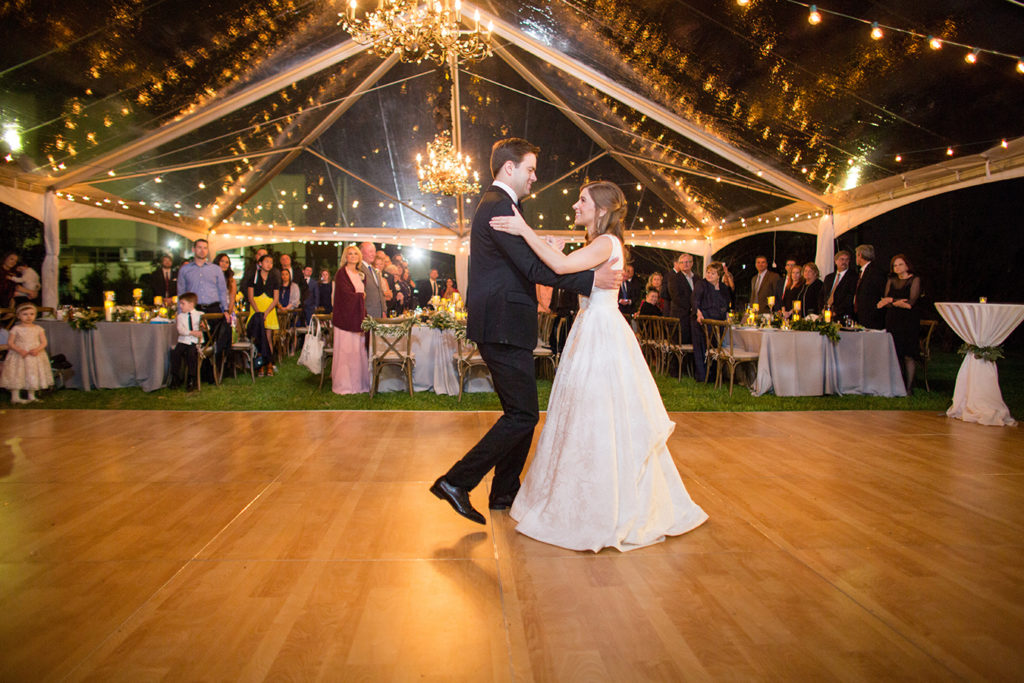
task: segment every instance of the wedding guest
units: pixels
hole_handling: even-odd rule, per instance
[[[177,295],[177,273],[173,268],[173,261],[170,255],[165,254],[160,257],[160,264],[149,277],[149,283],[154,296],[159,296],[165,299],[170,299]]]
[[[12,300],[12,305],[16,306],[20,303],[37,303],[41,289],[41,284],[39,274],[25,263],[21,262],[15,268],[17,275],[11,278],[15,285],[15,291]]]
[[[854,315],[854,296],[856,285],[856,274],[849,270],[851,255],[847,250],[840,250],[836,254],[834,259],[836,270],[824,278],[821,294],[820,310],[827,308],[832,309],[833,320],[842,321],[848,318],[852,319]]]
[[[647,294],[644,301],[641,304],[636,315],[653,316],[662,316],[663,313],[659,305],[659,288],[652,286],[647,289]]]
[[[854,306],[858,322],[866,328],[875,329],[885,329],[885,312],[877,305],[884,295],[886,284],[886,275],[883,270],[884,266],[875,264],[875,251],[873,246],[869,244],[863,244],[856,247],[855,252],[856,263],[860,268],[860,274],[857,283],[854,298]]]
[[[803,286],[803,281],[802,268],[795,263],[787,268],[788,270],[781,302],[777,302],[778,311],[787,319],[792,315],[793,309],[793,302],[799,299]]]
[[[235,303],[237,291],[237,284],[234,278],[234,273],[230,266],[230,258],[227,254],[222,252],[217,255],[213,261],[221,270],[224,275],[228,298],[228,314],[234,314],[235,310]]]
[[[290,271],[282,269],[279,273],[281,282],[281,286],[277,308],[278,312],[288,312],[296,309],[300,306],[301,300],[300,286],[291,280]]]
[[[17,278],[18,276],[16,269],[19,259],[18,254],[14,252],[7,252],[0,263],[0,308],[7,308],[11,306],[17,284],[13,278]]]
[[[407,308],[407,303],[411,301],[412,296],[411,291],[407,284],[402,281],[402,267],[393,263],[385,269],[388,281],[393,294],[392,298],[388,302],[387,308],[389,315],[401,315]]]
[[[0,386],[11,391],[11,403],[16,404],[38,401],[34,392],[53,386],[53,373],[46,350],[47,340],[45,332],[41,326],[35,324],[37,310],[33,303],[21,303],[16,308],[15,315],[17,322],[11,330],[7,341],[8,351],[0,381]],[[27,399],[21,399],[21,390],[27,391]]]
[[[648,293],[652,287],[658,291],[659,297],[656,303],[659,309],[661,315],[667,314],[670,299],[663,295],[668,293],[664,277],[661,272],[656,271],[648,276],[645,288],[645,302],[647,298],[646,293]]]
[[[626,264],[623,268],[623,280],[620,287],[618,298],[619,309],[622,314],[628,318],[632,317],[638,308],[644,295],[645,288],[641,278],[635,274],[634,266],[630,264]]]
[[[333,309],[333,305],[335,284],[330,272],[328,269],[321,269],[318,281],[315,286],[316,295],[313,307],[314,309],[322,309],[322,313],[332,313]]]
[[[693,271],[694,257],[690,254],[681,252],[674,262],[673,270],[669,275],[661,294],[661,299],[668,302],[668,314],[680,320],[680,339],[682,344],[690,344],[696,327],[696,310],[694,306],[694,297],[703,279]],[[673,357],[672,364],[677,361]],[[701,331],[697,330],[698,336]]]
[[[173,389],[181,385],[181,375],[183,370],[187,380],[186,390],[193,391],[197,388],[198,360],[198,347],[202,338],[201,323],[203,314],[195,309],[198,301],[196,293],[186,292],[178,297],[178,312],[175,319],[178,336],[177,342],[170,352],[170,380],[168,388]]]
[[[381,318],[385,315],[386,294],[384,287],[383,275],[376,266],[377,261],[377,250],[372,242],[363,242],[360,247],[362,257],[360,267],[363,272],[366,291],[366,298],[365,302],[367,314],[375,318]]]
[[[453,279],[449,277],[445,281],[444,294],[443,292],[442,298],[451,298],[453,294],[457,293],[458,290]]]
[[[246,264],[241,280],[243,292],[248,287],[248,283],[252,282],[259,267],[259,263],[263,256],[268,253],[266,248],[261,247],[256,250],[253,260]]]
[[[230,313],[231,305],[228,296],[228,290],[222,268],[208,261],[209,253],[209,245],[207,240],[200,238],[193,243],[193,259],[187,263],[183,264],[179,270],[177,287],[179,291],[196,293],[198,299],[197,310],[206,313]],[[210,334],[215,342],[215,352],[219,356],[231,346],[231,328],[222,319],[210,326]]]
[[[755,259],[755,267],[757,274],[751,279],[751,291],[750,302],[759,304],[759,311],[768,311],[767,296],[775,295],[777,284],[780,278],[778,274],[769,270],[767,257],[763,255],[758,255]],[[722,274],[724,275],[724,265]]]
[[[799,299],[801,303],[801,315],[820,314],[820,303],[822,286],[822,282],[818,279],[820,272],[817,266],[814,262],[809,262],[803,265],[803,285],[800,292]]]
[[[431,299],[435,296],[440,296],[442,293],[442,284],[439,280],[439,273],[437,269],[431,269],[427,279],[421,282],[418,287],[420,295],[420,304],[422,308],[427,308]]]
[[[252,281],[247,284],[247,297],[250,308],[250,312],[246,328],[248,337],[258,348],[260,359],[259,375],[275,376],[272,348],[273,332],[279,329],[277,314],[281,286],[280,273],[274,268],[273,257],[265,252],[258,263],[259,267]]]
[[[400,281],[404,283],[403,290],[403,295],[405,299],[405,310],[411,310],[417,307],[418,297],[416,290],[416,285],[411,277],[410,270],[407,264],[401,264],[402,271]]]
[[[789,274],[792,268],[798,264],[796,258],[787,258],[782,271],[783,277],[779,278],[775,293],[775,305],[771,312],[778,312],[781,308],[781,303],[784,297],[786,285],[789,279]]]
[[[887,282],[883,297],[878,301],[877,308],[885,313],[885,329],[891,333],[897,355],[902,360],[904,381],[908,395],[912,393],[912,388],[916,366],[915,362],[920,360],[919,337],[921,314],[918,304],[921,293],[921,278],[914,274],[912,265],[905,255],[897,254],[892,258],[890,266],[891,274]]]
[[[724,263],[713,261],[707,267],[704,280],[694,294],[696,313],[698,323],[703,323],[704,319],[725,320],[732,300],[732,291],[729,286],[722,281],[725,271]],[[694,337],[695,379],[700,382],[704,381],[707,371],[705,359],[706,346],[703,334]]]
[[[332,377],[332,391],[338,394],[367,393],[370,387],[368,358],[364,334],[361,325],[367,314],[365,303],[365,271],[360,267],[362,256],[359,249],[354,246],[348,246],[343,253],[344,266],[339,269],[335,278],[332,320],[334,331]]]

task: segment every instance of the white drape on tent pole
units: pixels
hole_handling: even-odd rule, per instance
[[[42,266],[41,279],[42,288],[41,299],[42,306],[56,308],[58,304],[58,286],[60,239],[59,232],[59,218],[55,191],[51,189],[46,191],[42,198],[43,204],[43,228],[45,255]]]
[[[835,224],[834,215],[830,212],[826,212],[819,222],[817,236],[816,253],[815,262],[820,270],[821,278],[834,271],[835,243]]]
[[[456,285],[464,300],[468,293],[468,274],[469,252],[469,237],[462,239],[462,243],[455,255],[455,275]]]
[[[712,240],[709,238],[704,241],[704,248],[701,255],[703,260],[701,265],[702,271],[697,275],[703,276],[703,271],[706,271],[708,264],[712,261],[714,250]]]

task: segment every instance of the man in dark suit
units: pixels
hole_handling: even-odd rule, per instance
[[[511,216],[520,198],[527,195],[535,178],[538,148],[520,137],[497,141],[492,149],[490,163],[494,183],[482,196],[472,222],[469,271],[467,337],[476,343],[489,370],[504,413],[480,441],[429,488],[432,493],[470,520],[484,525],[485,519],[470,503],[469,493],[493,467],[494,473],[488,506],[493,510],[508,510],[520,488],[520,474],[525,463],[539,415],[533,351],[538,342],[536,283],[589,294],[593,287],[617,289],[622,271],[612,271],[610,262],[597,270],[558,276],[542,263],[522,238],[492,229],[489,223],[493,216]]]
[[[693,296],[694,288],[701,278],[693,272],[693,256],[684,252],[676,258],[672,271],[666,279],[665,288],[666,298],[669,302],[668,315],[680,320],[681,343],[686,344],[692,343],[692,323],[696,323],[696,312],[693,302]]]
[[[856,286],[854,301],[857,321],[866,328],[877,329],[885,329],[885,311],[876,307],[884,294],[887,279],[887,275],[882,266],[875,262],[875,250],[871,244],[863,244],[856,247],[855,256],[857,264],[860,268],[860,273]]]
[[[161,258],[161,265],[150,275],[150,285],[153,291],[153,295],[162,297],[167,300],[177,295],[177,273],[172,267],[173,263],[170,255],[163,255]]]
[[[768,262],[766,256],[760,255],[755,258],[755,266],[757,273],[751,280],[751,290],[750,303],[758,303],[760,312],[770,311],[767,301],[768,296],[775,296],[780,282],[780,276],[775,272],[768,270]]]
[[[281,254],[279,257],[279,272],[289,271],[290,282],[296,283],[299,287],[300,291],[300,295],[303,299],[306,296],[307,284],[302,276],[303,270],[300,263],[293,263],[291,256],[288,254]]]
[[[833,321],[841,321],[848,316],[851,320],[854,316],[854,296],[856,288],[856,274],[849,270],[851,255],[847,250],[841,250],[835,254],[836,270],[824,278],[819,305],[819,310],[823,310],[827,307],[831,309]]]
[[[639,277],[635,275],[634,267],[630,264],[626,264],[623,269],[623,278],[618,297],[619,310],[626,318],[632,318],[633,314],[637,311],[644,298],[644,284]]]
[[[431,269],[428,277],[420,282],[417,287],[419,294],[421,307],[427,308],[432,297],[443,295],[443,283],[439,281],[439,273],[437,269]]]

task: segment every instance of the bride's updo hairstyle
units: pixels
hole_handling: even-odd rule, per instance
[[[588,230],[587,242],[605,233],[611,234],[618,238],[620,243],[624,243],[623,234],[623,224],[627,206],[625,197],[619,186],[608,181],[594,181],[584,185],[581,190],[586,190],[598,211],[602,210],[606,212],[603,216],[597,215],[592,235]]]

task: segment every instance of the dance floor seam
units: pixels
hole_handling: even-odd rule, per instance
[[[428,494],[429,483],[486,431],[496,413],[322,412],[192,414],[147,412],[147,431],[222,443],[223,449],[193,451],[136,438],[138,411],[28,411],[1,425],[0,536],[0,680],[297,679],[520,681],[734,679],[755,680],[1010,679],[1024,669],[1019,643],[1024,634],[1024,498],[1021,430],[972,426],[927,413],[676,413],[670,448],[692,497],[710,514],[708,523],[684,536],[629,553],[568,551],[521,536],[507,513],[486,510],[488,479],[471,496],[489,524],[474,525]],[[122,433],[131,446],[114,447]]]

